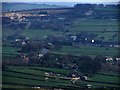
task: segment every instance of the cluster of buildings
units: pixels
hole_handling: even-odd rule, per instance
[[[23,17],[32,16],[37,16],[41,17],[44,16],[42,17],[47,16],[49,15],[46,13],[40,13],[40,12],[36,14],[37,13],[27,13],[23,12],[25,13],[19,12],[6,12],[8,13],[3,13],[2,17],[3,16],[6,17],[10,17],[12,19],[18,18],[19,19]]]

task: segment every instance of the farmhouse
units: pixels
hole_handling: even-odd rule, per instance
[[[75,41],[77,37],[78,36],[71,36],[72,40]]]
[[[120,61],[120,58],[116,58],[116,61]]]
[[[85,15],[89,16],[93,14],[93,11],[89,11],[84,13],[86,14]]]
[[[113,61],[113,58],[112,57],[108,57],[107,59],[106,57],[106,61]]]
[[[78,79],[83,80],[88,80],[87,76],[83,76],[78,74],[72,73],[70,73],[67,77],[68,79],[75,80],[80,80]]]
[[[38,58],[39,58],[43,57],[43,54],[38,54]]]
[[[50,76],[54,76],[56,75],[52,72],[45,72],[45,76],[52,77]]]

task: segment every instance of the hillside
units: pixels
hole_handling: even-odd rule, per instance
[[[2,3],[2,10],[3,12],[10,11],[14,10],[12,11],[17,10],[25,10],[32,9],[45,8],[59,8],[63,6],[51,5],[43,4],[39,4],[25,3]]]

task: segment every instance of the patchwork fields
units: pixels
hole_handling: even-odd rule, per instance
[[[91,77],[88,78],[90,79],[85,81],[79,80],[78,81],[77,79],[76,84],[72,84],[71,81],[71,80],[62,79],[62,77],[65,77],[71,72],[73,71],[65,69],[48,68],[44,67],[28,66],[27,66],[7,66],[5,71],[3,71],[3,88],[9,87],[10,88],[16,88],[20,86],[22,90],[22,88],[27,88],[27,87],[31,88],[36,86],[37,87],[46,87],[53,88],[51,87],[60,88],[65,88],[67,89],[72,88],[77,89],[86,87],[86,84],[88,84],[92,85],[92,87],[96,88],[96,86],[103,87],[103,86],[108,87],[106,86],[111,87],[119,87],[120,83],[119,83],[118,79],[120,76],[117,74],[113,74],[115,75],[108,73],[107,74],[101,73],[97,74]],[[45,73],[52,73],[50,72],[54,73],[54,75],[48,76],[45,75]]]

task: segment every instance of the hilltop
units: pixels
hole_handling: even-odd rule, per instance
[[[46,8],[60,8],[64,6],[51,5],[45,4],[29,3],[11,3],[5,2],[3,3],[2,4],[2,10],[3,12],[10,11],[23,10],[35,9]]]

